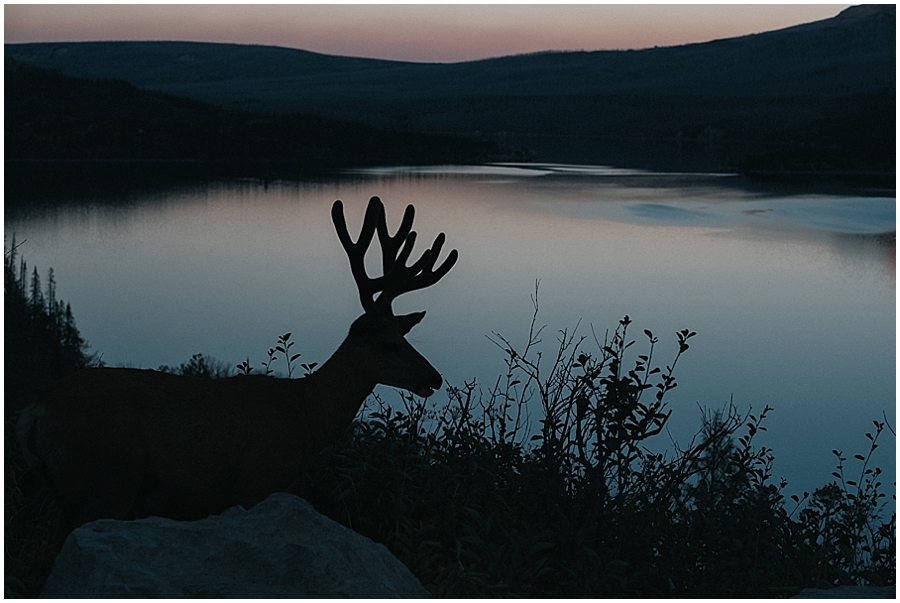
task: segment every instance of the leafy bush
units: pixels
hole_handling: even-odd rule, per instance
[[[311,467],[300,492],[324,514],[389,547],[437,597],[769,597],[789,595],[804,588],[854,584],[895,584],[895,515],[885,522],[879,470],[867,467],[885,425],[877,421],[868,456],[855,456],[863,465],[860,481],[844,480],[840,454],[837,479],[803,500],[794,496],[795,511],[788,513],[782,491],[787,484],[771,484],[772,450],[753,446],[771,409],[740,415],[731,403],[720,411],[704,413],[702,430],[688,445],[673,452],[652,452],[651,443],[663,430],[670,415],[665,397],[676,385],[672,372],[694,333],[680,330],[676,358],[662,370],[652,364],[656,338],[646,330],[647,348],[626,371],[630,319],[625,317],[610,337],[594,338],[598,350],[585,352],[585,339],[561,330],[549,365],[538,349],[542,329],[534,329],[538,304],[527,343],[521,353],[499,334],[493,337],[506,355],[507,372],[486,392],[473,383],[448,388],[449,404],[435,404],[403,393],[398,411],[376,396],[362,418]],[[528,408],[541,409],[536,427],[529,426]]]

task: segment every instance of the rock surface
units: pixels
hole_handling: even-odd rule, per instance
[[[805,589],[792,598],[797,599],[894,599],[896,591],[895,586],[881,587],[841,586],[829,589]]]
[[[405,598],[428,597],[428,593],[406,567],[389,553],[388,549],[317,513],[308,502],[290,494],[275,494],[249,510],[238,507],[200,521],[181,522],[155,517],[134,521],[99,520],[81,527],[70,534],[57,558],[41,596],[47,598],[98,598],[121,597],[171,598],[204,597],[239,598],[305,597],[324,598],[400,597]]]

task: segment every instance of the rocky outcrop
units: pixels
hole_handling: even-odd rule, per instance
[[[798,599],[895,599],[896,586],[880,587],[840,586],[829,589],[804,589],[801,593],[791,598]]]
[[[73,531],[63,546],[41,596],[51,598],[94,598],[127,597],[169,598],[206,597],[236,598],[427,597],[428,593],[406,567],[384,547],[317,513],[308,502],[290,494],[275,494],[249,510],[238,507],[200,521],[182,522],[155,517],[134,521],[97,520]]]

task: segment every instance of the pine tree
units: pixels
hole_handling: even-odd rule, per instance
[[[52,268],[48,271],[46,290],[42,290],[40,274],[35,266],[29,283],[27,263],[18,254],[18,246],[13,235],[11,246],[4,255],[5,353],[5,377],[6,413],[10,414],[21,408],[30,393],[74,371],[89,366],[96,358],[87,352],[88,346],[77,329],[70,305],[57,298],[55,275]]]

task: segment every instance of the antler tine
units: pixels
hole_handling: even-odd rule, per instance
[[[348,231],[341,201],[336,199],[332,207],[332,219],[339,239],[347,254],[350,264],[352,273],[358,289],[362,306],[366,312],[374,309],[375,305],[374,295],[381,290],[379,283],[380,279],[372,279],[366,273],[364,261],[365,254],[372,241],[377,226],[385,221],[383,205],[378,197],[372,197],[369,202],[357,243],[353,242]]]
[[[377,301],[377,305],[383,308],[390,305],[393,300],[401,294],[425,288],[434,284],[444,276],[455,264],[458,258],[458,253],[455,249],[450,252],[444,262],[436,269],[433,269],[445,240],[445,235],[441,232],[436,238],[431,248],[425,251],[421,257],[411,266],[405,266],[405,258],[395,264],[390,274],[385,276],[385,286]],[[410,252],[404,247],[407,257]]]
[[[445,239],[444,233],[440,233],[436,239],[431,249],[432,258],[428,272],[419,275],[421,285],[414,288],[416,289],[431,286],[443,277],[455,264],[458,259],[458,251],[455,249],[451,250],[444,262],[439,266],[437,270],[433,270],[432,268],[436,262]]]
[[[393,237],[388,234],[386,215],[383,214],[384,219],[378,221],[377,226],[378,237],[382,248],[383,274],[388,275],[396,264],[403,265],[411,252],[417,234],[411,230],[415,212],[414,206],[410,204],[406,207],[401,224]],[[402,251],[399,249],[403,245]]]

